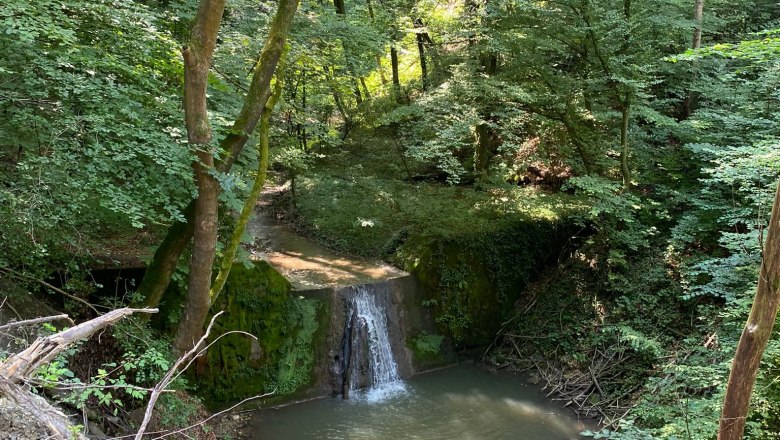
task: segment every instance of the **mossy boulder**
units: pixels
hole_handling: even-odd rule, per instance
[[[405,269],[417,276],[427,298],[421,302],[431,310],[440,330],[451,336],[456,345],[461,348],[481,346],[489,344],[504,321],[509,315],[524,289],[542,270],[556,261],[572,233],[572,225],[559,221],[537,220],[503,222],[499,227],[456,236],[422,237],[414,238],[405,243],[399,251],[399,255],[406,255],[404,262]]]
[[[201,394],[210,402],[227,402],[275,390],[276,395],[291,395],[311,382],[314,361],[314,341],[320,328],[318,310],[323,307],[319,300],[290,296],[290,283],[265,261],[258,261],[251,268],[239,263],[234,265],[224,289],[212,310],[224,310],[224,314],[218,318],[211,335],[211,341],[228,332],[239,331],[254,335],[256,340],[244,334],[231,334],[220,338],[209,350],[205,360],[199,366],[196,380]]]

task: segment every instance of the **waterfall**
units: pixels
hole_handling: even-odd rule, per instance
[[[406,390],[398,372],[398,367],[393,353],[388,330],[386,309],[377,302],[377,293],[370,291],[367,286],[355,286],[353,294],[349,299],[349,307],[342,344],[343,374],[344,381],[342,391],[344,399],[349,398],[352,392],[367,387],[367,392],[359,394],[369,401],[378,401],[401,393]]]

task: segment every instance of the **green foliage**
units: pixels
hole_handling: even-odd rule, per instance
[[[444,335],[434,334],[430,334],[423,331],[418,334],[413,340],[414,347],[417,353],[431,356],[439,354],[444,339]]]
[[[132,1],[67,2],[40,1],[33,4],[11,1],[0,11],[0,46],[6,55],[0,63],[0,110],[5,116],[0,124],[3,134],[0,201],[3,230],[3,258],[6,263],[46,258],[65,244],[80,249],[102,232],[96,225],[108,221],[115,227],[136,228],[181,218],[180,211],[191,195],[188,151],[178,146],[182,138],[178,90],[182,66],[176,56],[176,44],[164,27],[169,15]]]
[[[93,341],[80,343],[41,368],[32,382],[43,389],[54,388],[64,390],[57,394],[57,400],[79,410],[89,408],[115,416],[120,412],[125,413],[143,405],[149,389],[157,384],[168,371],[173,362],[169,349],[168,342],[160,338],[147,328],[140,325],[136,318],[129,318],[115,325],[110,336],[104,336],[108,341],[103,347],[113,350],[118,347],[120,355],[115,361],[105,362],[90,367],[95,368],[94,372],[89,371],[89,377],[85,377],[84,366],[75,364],[73,360],[79,360],[80,350],[94,350]],[[173,389],[180,390],[186,388],[186,381],[179,379],[172,384]],[[73,370],[79,371],[78,376]]]
[[[292,324],[298,328],[295,336],[286,340],[280,350],[283,354],[279,362],[277,381],[273,386],[280,395],[291,394],[310,383],[312,376],[312,369],[314,365],[314,352],[315,348],[313,345],[315,333],[319,330],[318,311],[319,304],[314,300],[306,300],[300,297],[290,301],[285,314],[285,321]]]
[[[222,295],[219,300],[225,313],[215,324],[211,339],[220,338],[208,353],[208,367],[197,375],[198,391],[210,403],[225,402],[272,391],[278,396],[292,395],[310,382],[314,363],[314,342],[320,327],[322,305],[316,300],[289,296],[290,283],[266,262],[254,262],[253,266],[247,267],[239,263],[234,264]],[[219,336],[230,331],[242,331],[257,336],[257,342],[242,334]]]

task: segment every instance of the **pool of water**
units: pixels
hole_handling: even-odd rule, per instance
[[[523,376],[506,373],[494,373],[470,364],[469,363],[416,376],[406,381],[403,392],[389,393],[387,398],[378,402],[358,393],[353,394],[352,399],[326,398],[259,412],[252,421],[248,431],[252,439],[279,440],[325,439],[332,440],[401,440],[406,439],[445,440],[509,440],[561,440],[579,438],[578,433],[586,428],[571,412],[546,400],[538,388],[526,383]]]

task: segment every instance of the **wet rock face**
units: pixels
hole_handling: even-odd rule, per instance
[[[32,415],[18,407],[14,402],[9,399],[4,397],[0,397],[0,438],[7,440],[36,440],[49,437],[49,433],[42,423],[38,422]]]

